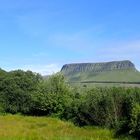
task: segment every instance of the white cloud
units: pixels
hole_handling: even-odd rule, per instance
[[[26,65],[20,68],[26,71],[27,70],[31,70],[31,71],[39,73],[43,75],[49,75],[60,71],[61,67],[57,64],[50,64],[46,65]]]

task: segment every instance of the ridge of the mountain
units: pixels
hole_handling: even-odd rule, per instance
[[[67,73],[70,72],[85,72],[89,71],[96,72],[102,72],[107,71],[118,70],[131,69],[136,70],[135,66],[132,62],[128,60],[123,60],[125,61],[114,61],[110,62],[96,63],[80,63],[66,64],[62,67],[61,72]]]

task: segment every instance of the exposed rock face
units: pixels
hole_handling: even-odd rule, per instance
[[[128,60],[123,60],[125,61],[116,61],[101,63],[80,63],[70,64],[66,64],[62,67],[61,72],[63,72],[65,74],[76,72],[102,72],[106,71],[121,70],[126,70],[124,69],[128,70],[129,69],[136,70],[135,66],[132,62]]]

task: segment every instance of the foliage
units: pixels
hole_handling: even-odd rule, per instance
[[[71,121],[75,124],[81,126],[86,126],[84,125],[93,126],[98,126],[111,128],[115,129],[117,135],[123,134],[132,135],[139,138],[140,130],[140,88],[111,87],[102,87],[90,88],[90,89],[85,86],[80,89],[70,87],[65,80],[64,76],[60,73],[55,74],[46,79],[44,79],[38,74],[28,71],[25,72],[21,70],[6,72],[0,69],[0,113],[13,113],[11,114],[19,113],[40,116],[54,116],[62,119]]]
[[[53,75],[47,80],[40,82],[37,92],[32,96],[33,107],[32,109],[34,114],[37,115],[54,115],[60,117],[63,115],[65,107],[69,101],[70,97],[70,89],[68,85],[66,83],[62,74],[58,73],[54,75]]]
[[[131,131],[130,129],[130,134],[132,134],[138,137],[139,140],[140,138],[140,104],[134,104],[132,109],[131,118],[130,127]]]
[[[18,71],[13,71],[6,74],[0,82],[0,88],[1,104],[3,104],[3,106],[6,112],[13,113],[19,113],[17,112],[25,113],[29,112],[30,106],[31,97],[31,93],[35,91],[39,82],[39,80],[42,78],[37,74],[35,74],[30,71],[25,72],[20,70],[16,70]]]

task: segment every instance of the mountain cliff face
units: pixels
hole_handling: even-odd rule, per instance
[[[61,71],[64,73],[75,72],[92,72],[90,71],[95,72],[102,72],[106,71],[119,70],[131,69],[136,70],[134,65],[131,61],[127,60],[123,61],[116,61],[101,63],[84,63],[70,64],[66,64],[62,67]]]
[[[132,62],[128,60],[123,60],[125,61],[116,61],[100,63],[80,63],[70,64],[66,64],[62,67],[61,71],[68,80],[69,81],[86,81],[90,80],[99,81],[140,81],[140,73],[136,70],[135,66]]]

